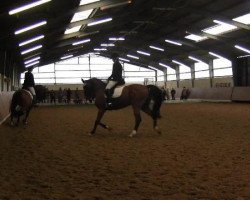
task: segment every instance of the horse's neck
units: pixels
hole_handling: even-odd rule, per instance
[[[95,92],[97,92],[101,90],[104,91],[106,86],[106,84],[102,81],[98,79],[96,79],[95,82],[94,86],[95,88],[94,87]]]

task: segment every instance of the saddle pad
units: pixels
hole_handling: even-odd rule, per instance
[[[30,91],[29,91],[25,89],[21,89],[30,95],[32,100],[33,100],[33,96]]]
[[[124,87],[126,86],[124,85],[120,85],[122,86],[118,86],[116,87],[112,96],[112,98],[116,98],[120,97]]]

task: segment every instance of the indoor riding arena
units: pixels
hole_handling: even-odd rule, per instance
[[[0,200],[180,200],[250,200],[250,22],[250,2],[246,0],[187,0],[34,0],[13,0],[0,3],[0,22],[2,28],[0,38]],[[123,84],[117,83],[117,67],[121,67]],[[112,81],[116,84],[113,89],[107,92],[107,87]],[[109,94],[112,90],[111,107],[108,106]]]

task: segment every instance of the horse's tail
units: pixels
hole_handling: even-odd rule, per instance
[[[162,104],[162,91],[157,87],[153,85],[147,85],[148,91],[149,89],[149,94],[148,98],[145,103],[144,106],[150,107],[149,108],[152,112],[152,117],[155,118],[159,118],[160,116],[160,108]]]
[[[14,114],[12,115],[17,115],[16,107],[18,104],[18,100],[20,99],[21,93],[19,89],[18,91],[17,91],[13,94],[10,106],[10,113]]]

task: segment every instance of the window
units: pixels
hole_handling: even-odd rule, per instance
[[[194,64],[195,74],[195,78],[206,78],[210,77],[209,70],[209,65],[205,63],[201,62],[197,62]]]
[[[214,75],[215,77],[222,76],[232,76],[232,65],[231,61],[223,58],[217,58],[219,59],[214,59],[213,62]]]

